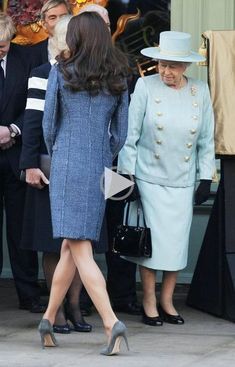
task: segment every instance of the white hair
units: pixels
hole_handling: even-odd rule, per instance
[[[58,55],[63,51],[67,49],[68,47],[66,43],[66,35],[69,22],[73,16],[69,14],[61,17],[56,24],[54,30],[53,35],[49,40],[49,52],[52,58],[54,58]]]
[[[11,41],[14,36],[16,32],[16,31],[12,18],[6,14],[1,12],[0,15],[0,41],[3,42],[7,41]]]
[[[95,12],[102,16],[103,15],[104,15],[108,16],[108,12],[107,9],[100,5],[96,4],[90,4],[83,6],[81,10],[80,10],[78,14],[80,14],[84,12]]]

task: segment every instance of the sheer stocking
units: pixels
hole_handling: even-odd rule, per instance
[[[82,287],[82,282],[79,274],[77,270],[76,271],[76,272],[70,287],[67,293],[66,300],[66,306],[67,310],[73,317],[73,318],[76,322],[80,322],[84,320],[81,314],[79,302],[80,295]]]

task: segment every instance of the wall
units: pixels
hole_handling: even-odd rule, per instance
[[[201,34],[207,30],[231,30],[235,28],[235,0],[171,0],[171,30],[184,31],[192,34],[192,46],[195,51],[197,51],[201,43]],[[206,67],[199,67],[193,64],[190,68],[190,75],[202,79],[207,80],[206,76],[207,72]]]

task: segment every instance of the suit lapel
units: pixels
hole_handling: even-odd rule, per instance
[[[11,47],[8,53],[7,57],[6,72],[6,76],[4,86],[3,102],[2,106],[2,110],[3,112],[11,98],[11,95],[17,90],[17,86],[19,82],[20,78],[18,78],[18,75],[22,75],[23,72],[24,74],[24,68],[21,57],[18,54],[14,48],[15,47],[11,45]]]
[[[42,58],[42,64],[47,63],[48,61],[48,39],[47,39],[43,41],[42,42],[42,46],[41,50]]]

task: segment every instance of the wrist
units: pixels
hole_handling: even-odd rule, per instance
[[[15,125],[11,124],[8,126],[7,127],[9,131],[11,139],[12,138],[16,138],[19,134],[19,132]]]

